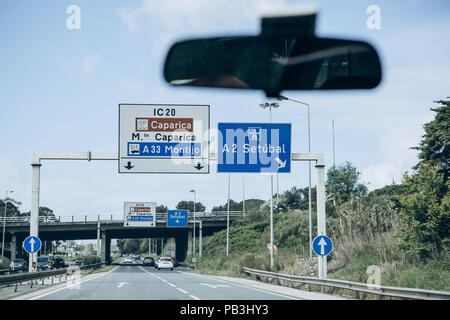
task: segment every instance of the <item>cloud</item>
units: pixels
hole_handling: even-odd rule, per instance
[[[88,77],[92,76],[101,64],[103,60],[102,56],[96,53],[92,53],[85,56],[80,59],[70,61],[68,67],[70,72],[75,75],[79,76]]]
[[[362,170],[361,176],[361,180],[365,183],[369,185],[369,189],[372,190],[391,184],[394,180],[396,184],[401,182],[403,174],[418,162],[417,154],[417,150],[411,150],[410,147],[417,145],[424,130],[420,127],[403,127],[402,129],[398,128],[387,131],[381,141],[378,151],[380,155],[381,161]]]

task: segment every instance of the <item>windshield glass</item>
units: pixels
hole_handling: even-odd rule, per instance
[[[351,0],[184,0],[32,1],[0,0],[0,252],[0,299],[69,300],[173,300],[185,304],[184,314],[164,304],[123,308],[129,318],[159,312],[169,319],[214,318],[263,318],[279,319],[276,308],[263,308],[267,300],[347,299],[388,300],[407,293],[416,300],[417,290],[450,291],[450,0],[359,1]],[[32,309],[49,317],[60,317],[50,304]],[[200,300],[219,300],[212,317],[200,313],[209,304]],[[73,307],[60,315],[88,316],[88,309]],[[238,300],[227,313],[221,300]],[[292,301],[297,313],[307,314],[298,301]],[[184,49],[171,51],[171,47],[184,42]],[[347,283],[333,288],[331,279]],[[298,23],[299,17],[311,18],[307,24]],[[66,265],[76,274],[73,278],[67,275]],[[12,314],[21,315],[24,310],[11,308]],[[113,304],[97,310],[122,308]],[[301,283],[311,276],[318,281]],[[48,260],[55,255],[66,260]],[[244,300],[262,300],[251,305]]]

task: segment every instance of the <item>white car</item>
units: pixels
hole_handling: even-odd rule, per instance
[[[161,257],[158,262],[157,266],[158,270],[163,269],[168,269],[173,270],[174,267],[172,258],[168,257]]]

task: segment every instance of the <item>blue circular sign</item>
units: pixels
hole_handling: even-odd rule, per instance
[[[38,237],[34,236],[29,236],[24,240],[23,245],[24,250],[29,253],[35,253],[39,251],[41,247],[42,243],[40,239]]]
[[[318,236],[313,240],[312,245],[314,253],[319,256],[325,256],[332,252],[333,247],[333,244],[330,238],[324,235],[320,235],[322,236]]]

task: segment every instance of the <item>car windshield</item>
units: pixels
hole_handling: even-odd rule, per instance
[[[450,0],[357,1],[353,0],[185,0],[32,1],[0,0],[0,251],[0,299],[67,300],[173,300],[185,304],[184,314],[164,303],[123,308],[130,318],[160,312],[169,319],[210,318],[251,318],[281,318],[266,300],[348,299],[387,300],[427,298],[450,299],[450,265]],[[87,317],[90,311],[75,307],[60,314]],[[50,317],[58,316],[51,304],[33,309]],[[201,300],[238,300],[240,303],[213,304]],[[212,317],[199,313],[208,306],[216,308]],[[298,301],[292,301],[297,313],[307,314]],[[68,276],[66,265],[81,272],[75,277]],[[95,309],[122,309],[118,304]],[[24,310],[11,308],[12,314],[23,314]]]

